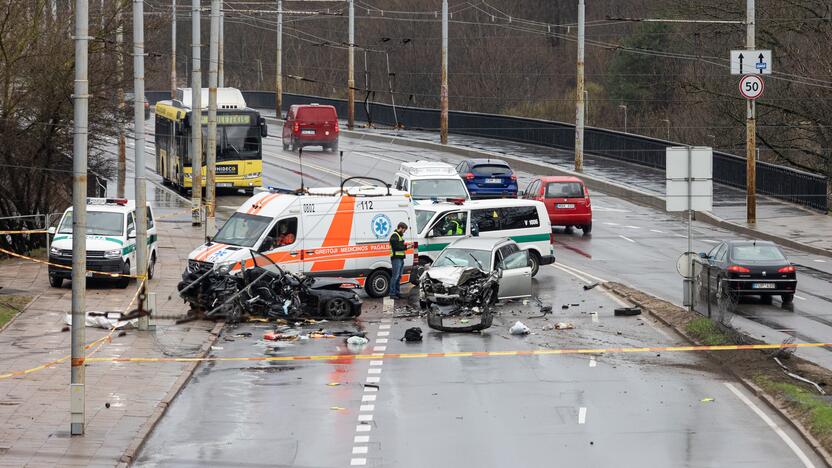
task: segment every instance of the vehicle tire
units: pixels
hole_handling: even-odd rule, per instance
[[[581,227],[582,230],[584,235],[591,233],[592,227],[592,222],[582,226]]]
[[[567,225],[566,227],[565,225],[564,232],[567,234],[572,234],[573,232],[573,228],[571,225]]]
[[[430,304],[428,301],[419,299],[419,305],[420,309],[424,310],[428,310],[430,305]]]
[[[783,304],[790,304],[792,303],[794,298],[794,294],[792,293],[788,293],[790,294],[783,294],[781,295],[781,299]]]
[[[531,263],[531,273],[532,277],[536,276],[539,272],[541,259],[539,253],[529,250],[529,259]]]
[[[152,251],[150,261],[148,264],[147,269],[147,279],[149,280],[153,279],[155,271],[156,257],[156,253]]]
[[[63,284],[63,278],[59,277],[56,275],[49,275],[49,283],[51,287],[56,288],[61,288]]]
[[[346,299],[339,297],[331,299],[324,304],[321,311],[323,316],[328,320],[345,320],[351,316],[351,307],[349,303]]]
[[[118,288],[123,289],[129,287],[130,277],[119,277],[117,280],[116,285]],[[130,275],[130,265],[129,261],[124,263],[124,268],[121,274]]]
[[[492,293],[489,299],[489,304],[493,305],[497,303],[498,301],[498,286],[495,285],[492,289]]]
[[[386,296],[388,294],[390,285],[391,275],[389,271],[379,269],[372,272],[367,278],[365,282],[365,290],[368,295],[373,298],[378,298]]]
[[[254,194],[254,190],[256,190],[252,187],[253,188],[248,188],[244,189],[244,193],[248,196],[253,196]]]

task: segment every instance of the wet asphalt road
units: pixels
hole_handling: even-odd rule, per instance
[[[693,353],[583,355],[351,360],[340,362],[220,362],[203,365],[172,405],[141,453],[137,466],[370,466],[728,466],[823,466],[777,416],[769,415],[808,457],[806,465],[736,392],[766,414],[765,406]],[[615,303],[600,290],[582,291],[580,280],[558,267],[544,267],[534,286],[544,302],[556,305],[554,319],[528,319],[537,313],[536,306],[507,305],[493,327],[481,336],[432,333],[420,319],[397,319],[383,313],[379,301],[366,301],[365,313],[357,323],[322,324],[332,331],[356,326],[367,331],[372,341],[362,353],[433,353],[535,349],[539,347],[582,348],[661,346],[677,344],[679,340],[663,329],[640,318],[614,318],[611,312]],[[674,266],[676,256],[685,249],[686,241],[671,234],[684,233],[683,224],[663,214],[598,195],[595,199],[595,230],[592,236],[559,235],[558,261],[610,280],[618,279],[663,296],[680,295],[681,283]],[[455,156],[424,150],[411,151],[343,138],[345,176],[371,174],[389,180],[401,161],[421,159],[459,160]],[[276,351],[258,338],[268,329],[263,324],[248,324],[226,332],[234,341],[219,340],[214,354],[221,356],[308,355],[351,353],[339,339],[307,340]],[[296,188],[300,171],[296,155],[281,150],[278,138],[268,138],[263,158],[267,184]],[[340,178],[337,157],[311,150],[303,154],[306,185],[336,185]],[[421,345],[397,341],[410,326],[420,326],[427,333]],[[508,335],[507,328],[519,317],[536,333],[524,339]],[[246,197],[234,195],[220,197],[220,218],[238,206]],[[703,249],[721,235],[707,226],[696,226]],[[574,322],[576,330],[556,331],[542,329],[556,320]],[[364,384],[377,378],[378,392],[365,389]],[[239,331],[252,331],[253,338],[233,338]],[[574,302],[582,305],[563,311],[558,305]],[[621,225],[631,227],[624,240]],[[529,175],[519,174],[522,187]]]

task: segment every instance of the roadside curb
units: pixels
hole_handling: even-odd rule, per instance
[[[180,376],[166,395],[157,405],[155,410],[148,419],[142,426],[138,433],[119,459],[117,466],[121,468],[129,467],[135,460],[137,455],[142,448],[147,439],[166,412],[171,403],[178,395],[190,379],[200,362],[192,362],[187,365],[185,370]],[[217,322],[210,332],[210,336],[205,341],[197,354],[197,357],[205,357],[213,344],[216,343],[225,324],[224,322]]]
[[[357,138],[397,145],[416,147],[424,149],[438,150],[466,157],[487,157],[503,159],[510,162],[516,167],[527,172],[537,173],[542,167],[559,175],[580,177],[590,189],[600,191],[645,206],[665,212],[665,200],[655,194],[616,183],[602,178],[573,171],[544,162],[521,159],[508,155],[452,145],[442,145],[438,143],[397,136],[381,135],[352,130],[342,130],[342,133]],[[695,219],[711,225],[764,240],[768,240],[777,242],[784,246],[832,258],[832,250],[824,249],[790,239],[786,237],[771,234],[740,225],[706,212],[696,212]]]
[[[42,293],[32,297],[32,298],[28,304],[8,321],[7,323],[0,327],[0,334],[4,331],[10,326],[25,312],[44,294]]]
[[[709,351],[705,351],[708,358],[719,364],[721,370],[725,372],[743,385],[751,393],[765,402],[769,408],[783,419],[802,436],[805,441],[825,463],[827,467],[832,467],[832,455],[826,451],[817,439],[810,433],[808,429],[798,422],[788,409],[781,406],[762,389],[751,381],[741,376],[716,353]],[[625,299],[640,307],[651,316],[675,332],[687,342],[696,345],[702,345],[685,331],[652,311],[652,309],[629,295],[608,284],[603,284],[604,288],[620,297]]]

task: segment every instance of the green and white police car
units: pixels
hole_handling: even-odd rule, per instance
[[[126,199],[90,198],[87,201],[86,226],[86,259],[87,277],[112,278],[116,280],[118,288],[126,288],[130,281],[130,277],[116,277],[93,273],[98,272],[136,275],[136,250],[135,201]],[[72,257],[73,210],[71,206],[65,211],[57,228],[53,227],[49,229],[50,234],[54,234],[49,254],[48,276],[51,287],[61,287],[64,279],[71,279],[71,270],[54,266],[61,265],[72,267]],[[148,279],[152,278],[158,256],[157,232],[152,208],[148,203],[147,207],[148,264]]]

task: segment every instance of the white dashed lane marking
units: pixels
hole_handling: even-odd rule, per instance
[[[635,241],[625,236],[621,235],[619,235],[619,237],[632,243],[635,243]]]
[[[579,409],[578,420],[578,424],[585,424],[586,420],[587,408],[585,407],[580,407]]]

